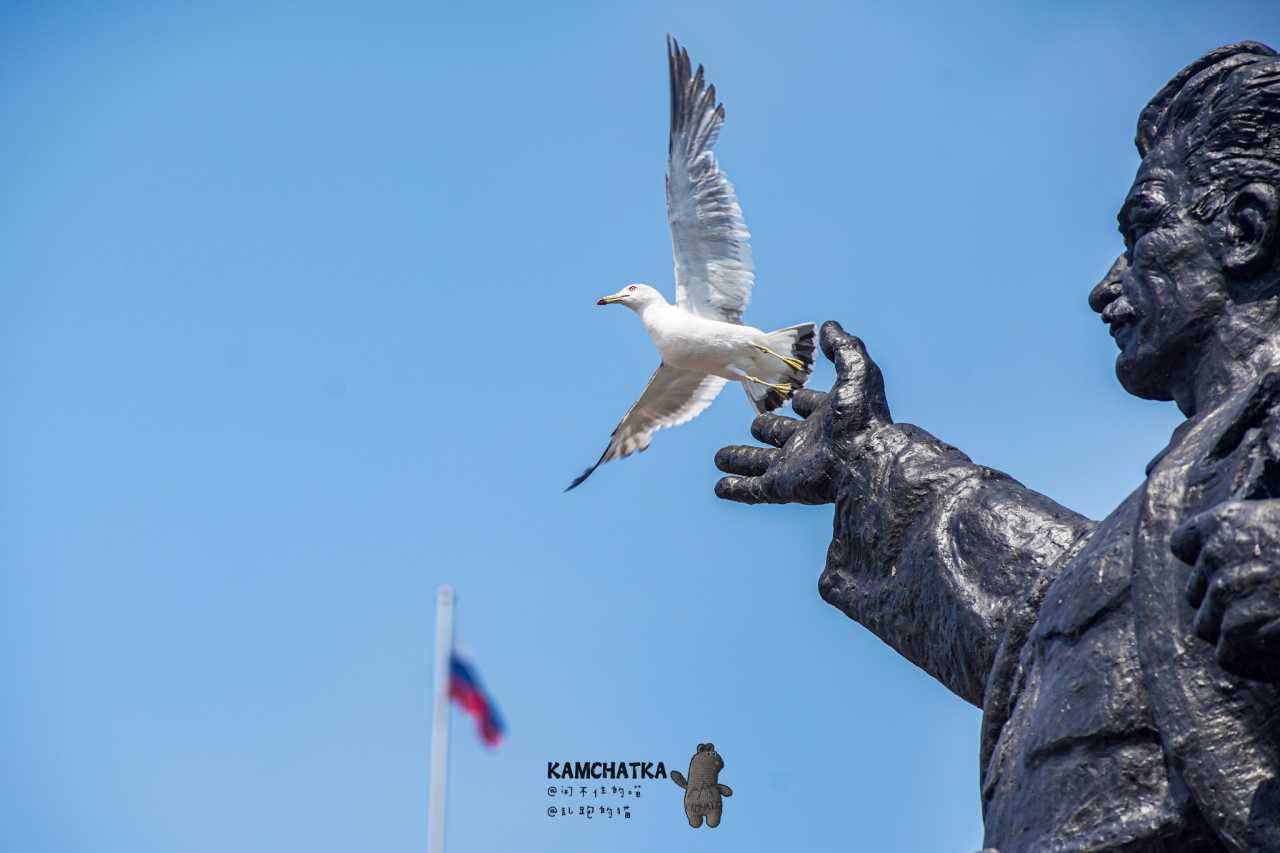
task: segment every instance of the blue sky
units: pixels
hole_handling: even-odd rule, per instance
[[[0,140],[0,387],[7,405],[0,427],[0,737],[0,848],[27,851],[424,850],[433,603],[440,583],[458,588],[458,633],[509,721],[509,742],[490,753],[455,714],[448,835],[451,851],[613,849],[975,851],[981,839],[977,762],[979,714],[817,597],[831,509],[733,506],[713,498],[715,449],[746,440],[751,411],[736,388],[691,425],[659,434],[648,454],[605,467],[573,494],[560,489],[597,455],[657,361],[635,318],[593,301],[632,280],[672,289],[662,181],[666,144],[665,32],[674,33],[706,67],[729,112],[719,152],[753,231],[759,284],[747,321],[766,328],[834,317],[862,336],[883,368],[893,412],[1079,511],[1101,518],[1132,489],[1178,419],[1173,407],[1128,398],[1112,378],[1113,345],[1084,297],[1121,247],[1113,217],[1138,161],[1131,142],[1138,110],[1173,73],[1209,48],[1246,37],[1280,45],[1280,23],[1267,3],[1167,4],[1159,16],[1105,3],[287,4],[268,1],[176,8],[137,3],[5,4],[0,12],[0,106],[10,121]],[[670,781],[647,783],[628,823],[547,818],[548,760],[661,760],[678,767],[702,740],[716,742],[735,792],[720,828],[690,836]]]

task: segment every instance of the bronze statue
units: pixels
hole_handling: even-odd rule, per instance
[[[912,425],[892,421],[881,374],[861,342],[830,321],[821,328],[821,348],[838,373],[830,394],[801,390],[792,404],[804,421],[768,414],[755,418],[751,434],[773,447],[726,447],[717,454],[719,497],[746,503],[835,503],[834,530],[819,588],[822,596],[983,712],[981,759],[985,844],[1000,851],[1280,851],[1280,56],[1260,43],[1242,43],[1216,49],[1178,73],[1141,112],[1136,142],[1142,162],[1118,216],[1126,250],[1088,296],[1120,348],[1115,371],[1125,389],[1141,398],[1174,401],[1186,418],[1147,469],[1147,481],[1100,523],[1082,517]]]

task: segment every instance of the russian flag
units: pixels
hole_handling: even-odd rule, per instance
[[[484,690],[472,666],[455,651],[451,654],[450,663],[449,696],[458,702],[465,711],[476,719],[480,736],[487,746],[494,747],[498,745],[505,731],[505,727],[493,701]]]

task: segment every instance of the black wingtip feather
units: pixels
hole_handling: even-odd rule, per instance
[[[595,464],[586,469],[583,473],[573,480],[570,484],[564,491],[566,493],[581,485],[605,460],[609,453],[613,438],[619,429],[615,428],[610,437],[610,443]]]
[[[576,478],[564,489],[564,494],[574,489],[580,485],[595,471],[599,464],[592,466],[584,471],[583,473]]]
[[[692,150],[700,150],[705,142],[705,135],[719,122],[723,121],[725,113],[722,103],[717,106],[715,86],[705,84],[705,71],[700,63],[694,72],[687,49],[681,46],[675,38],[668,34],[669,79],[671,92],[670,131],[672,137],[686,133],[689,137],[689,143]],[[712,116],[714,120],[708,122],[707,115]],[[669,142],[669,153],[673,145]]]

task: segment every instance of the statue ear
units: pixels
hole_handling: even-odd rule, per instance
[[[1251,183],[1237,191],[1224,212],[1225,239],[1223,262],[1228,272],[1237,277],[1255,275],[1270,266],[1276,255],[1280,225],[1280,194],[1274,186],[1266,183]]]

